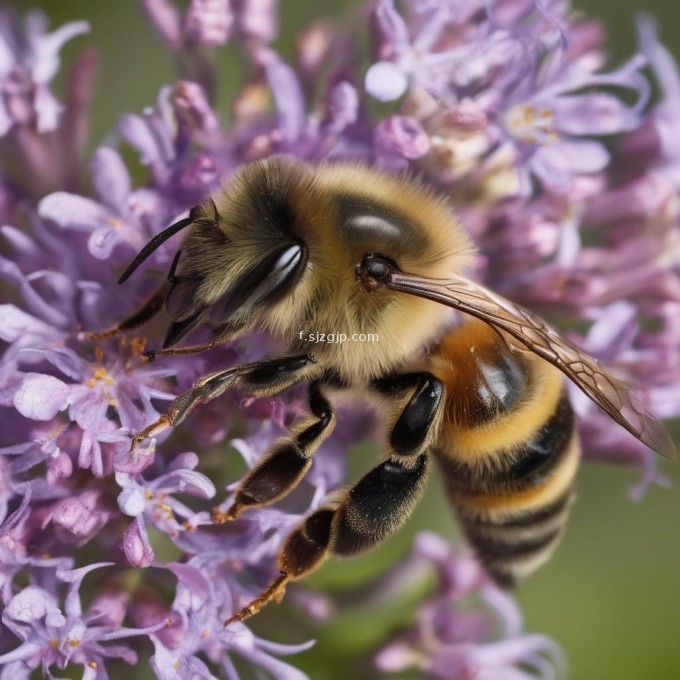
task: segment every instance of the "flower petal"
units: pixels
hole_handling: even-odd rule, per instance
[[[108,226],[97,229],[93,232],[88,240],[88,249],[93,256],[100,260],[107,259],[116,245],[121,241],[120,233],[116,230]]]
[[[50,194],[41,200],[38,206],[38,213],[41,217],[52,220],[61,227],[70,228],[86,231],[92,230],[109,220],[110,216],[107,210],[93,199],[61,191]]]
[[[122,213],[128,197],[132,190],[130,175],[119,153],[111,147],[101,146],[95,152],[89,164],[93,185],[102,202],[115,210],[118,214]]]
[[[49,336],[52,332],[52,328],[35,317],[24,312],[14,305],[8,304],[0,305],[0,338],[8,342],[13,342],[22,335],[29,333],[35,333],[44,334]]]
[[[266,65],[266,76],[274,98],[278,115],[278,125],[285,139],[289,142],[293,142],[299,138],[304,128],[306,120],[306,107],[303,93],[299,82],[293,69],[278,58],[274,58]]]
[[[123,549],[127,559],[130,564],[136,567],[148,567],[153,561],[154,557],[154,553],[149,541],[142,516],[138,516],[125,531],[123,538]]]
[[[370,67],[367,72],[365,78],[365,88],[367,92],[377,99],[384,102],[393,101],[400,98],[406,91],[408,86],[408,78],[404,72],[395,64],[390,62],[378,62]]]
[[[25,377],[14,397],[14,405],[23,416],[35,420],[45,421],[50,420],[67,407],[67,401],[70,390],[69,386],[56,378],[51,376],[35,373],[31,373]]]

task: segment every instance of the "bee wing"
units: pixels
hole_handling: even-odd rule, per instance
[[[675,446],[666,428],[642,407],[633,403],[628,386],[607,373],[595,359],[561,336],[539,317],[479,284],[459,276],[444,280],[430,279],[391,271],[384,280],[385,286],[390,289],[433,300],[480,319],[491,326],[510,335],[522,345],[558,368],[619,424],[648,446],[667,458],[677,458]]]

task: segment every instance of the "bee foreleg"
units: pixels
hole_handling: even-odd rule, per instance
[[[213,331],[213,336],[210,342],[204,344],[184,346],[180,347],[174,346],[166,346],[157,350],[151,350],[144,352],[144,356],[151,362],[160,357],[188,355],[199,353],[212,349],[233,340],[234,336],[244,332],[243,327],[235,327],[225,324]]]
[[[101,331],[85,332],[84,337],[90,340],[100,340],[109,338],[117,335],[140,327],[144,325],[154,317],[161,310],[168,291],[167,283],[158,288],[146,301],[129,316],[114,326]]]
[[[296,429],[297,433],[291,437],[277,441],[249,472],[241,482],[237,490],[234,503],[226,512],[222,512],[216,507],[213,511],[213,519],[220,524],[235,519],[242,511],[250,507],[261,507],[269,505],[290,493],[302,479],[312,464],[312,457],[322,442],[332,433],[335,423],[335,414],[330,404],[321,391],[319,381],[310,384],[309,399],[310,409],[314,417],[300,424]]]
[[[182,422],[191,411],[199,404],[208,402],[218,397],[230,388],[240,388],[252,396],[261,397],[275,395],[303,380],[313,378],[318,369],[312,354],[306,354],[251,363],[217,372],[198,380],[192,387],[174,400],[166,413],[160,416],[156,421],[140,432],[132,440],[131,450],[147,438]]]

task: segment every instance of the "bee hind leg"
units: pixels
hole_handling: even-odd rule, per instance
[[[369,551],[402,527],[423,495],[431,466],[429,448],[434,437],[444,403],[442,383],[427,372],[396,377],[383,385],[386,391],[402,395],[413,389],[411,397],[396,420],[390,436],[390,449],[387,459],[368,472],[347,491],[337,496],[323,507],[309,514],[285,540],[278,554],[279,576],[256,598],[241,609],[225,622],[225,626],[237,621],[243,621],[258,613],[270,600],[280,601],[289,582],[304,577],[318,568],[332,555],[350,557]]]
[[[371,550],[402,526],[422,496],[430,469],[429,457],[422,454],[411,468],[402,467],[387,461],[375,467],[337,500],[313,512],[285,539],[278,556],[279,576],[256,598],[243,607],[225,622],[225,627],[236,621],[243,621],[256,614],[272,600],[280,601],[289,582],[303,578],[320,567],[331,555],[352,556]]]

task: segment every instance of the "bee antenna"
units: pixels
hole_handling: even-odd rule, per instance
[[[162,231],[149,241],[138,254],[118,280],[118,284],[124,283],[145,260],[166,241],[174,235],[194,222],[195,218],[191,215],[171,225]]]

